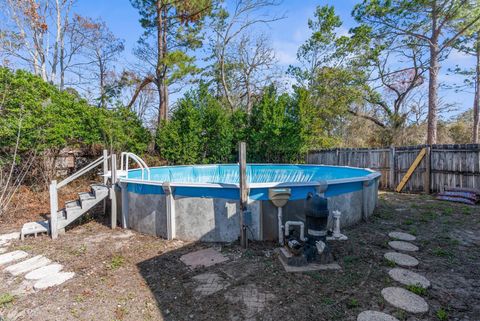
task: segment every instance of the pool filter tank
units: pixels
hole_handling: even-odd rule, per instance
[[[333,260],[327,239],[332,233],[327,230],[328,219],[330,214],[328,208],[328,200],[319,194],[309,193],[304,202],[305,223],[294,221],[288,221],[281,227],[285,229],[285,240],[283,240],[283,236],[279,236],[280,245],[286,245],[280,250],[281,259],[285,261],[288,265],[297,266],[302,266],[313,262],[323,264],[332,262]],[[290,232],[290,228],[296,225],[300,227],[300,233],[295,233],[299,229],[292,229]],[[279,215],[279,225],[281,221],[281,215]]]

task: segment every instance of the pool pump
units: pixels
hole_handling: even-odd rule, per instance
[[[281,210],[279,217],[279,233],[284,231],[283,235],[279,235],[279,241],[283,246],[280,251],[281,259],[289,265],[296,266],[301,266],[313,263],[327,264],[333,262],[333,256],[328,241],[333,240],[344,240],[348,238],[340,233],[340,217],[341,213],[338,211],[333,211],[334,229],[333,231],[328,230],[328,222],[330,214],[328,207],[328,200],[319,193],[309,193],[304,202],[305,223],[300,221],[287,221],[284,226],[281,223]]]

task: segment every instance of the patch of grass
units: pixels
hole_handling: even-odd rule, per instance
[[[15,299],[15,297],[9,293],[5,293],[0,295],[0,307],[4,307],[3,306],[13,302]]]
[[[335,303],[335,300],[329,297],[323,297],[321,300],[323,304],[327,305],[331,305]]]
[[[87,250],[87,248],[86,244],[82,244],[79,248],[72,250],[71,253],[76,256],[80,256],[85,254]]]
[[[354,308],[358,307],[360,305],[358,300],[354,298],[353,298],[349,300],[347,304],[347,307],[351,309]]]
[[[322,282],[326,281],[326,279],[324,275],[325,274],[322,274],[318,272],[307,272],[307,276],[308,275],[312,278],[318,281]]]
[[[439,320],[443,321],[448,320],[448,314],[446,310],[442,308],[440,308],[440,309],[436,311],[436,316]]]
[[[81,294],[80,294],[76,296],[74,300],[76,301],[74,302],[80,303],[85,301],[85,297]]]
[[[443,212],[445,215],[449,215],[449,216],[453,214],[454,212],[454,208],[450,207],[448,207],[444,209]]]
[[[396,265],[397,264],[393,261],[387,260],[389,259],[384,259],[385,262],[387,266],[391,267],[395,267]]]
[[[28,245],[23,245],[16,247],[17,250],[26,251],[31,251],[33,249],[32,246]]]
[[[450,258],[453,257],[453,253],[451,251],[441,248],[436,248],[432,250],[432,252],[435,256],[442,257],[446,257]]]
[[[408,290],[416,294],[421,296],[425,296],[427,294],[427,290],[424,288],[418,285],[409,285],[408,287],[407,285],[407,290]]]
[[[111,260],[108,266],[110,269],[115,270],[123,266],[125,262],[125,260],[123,256],[119,255],[114,255]]]
[[[411,228],[410,228],[408,232],[412,235],[416,236],[418,232],[417,229],[418,228],[413,227]]]
[[[466,206],[462,208],[462,212],[464,215],[468,215],[472,214],[472,208]]]
[[[407,219],[402,223],[405,225],[413,225],[414,223],[415,222],[411,219]]]
[[[355,263],[359,261],[359,257],[357,256],[345,256],[343,259],[344,263],[348,265]]]

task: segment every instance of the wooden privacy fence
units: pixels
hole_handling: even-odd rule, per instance
[[[402,191],[415,192],[440,192],[446,187],[463,187],[480,189],[480,144],[456,144],[454,145],[425,145],[383,148],[348,148],[317,150],[309,152],[307,156],[307,163],[316,164],[348,166],[367,168],[381,172],[380,188],[394,190],[400,182],[422,149],[426,149],[425,155],[413,173]]]

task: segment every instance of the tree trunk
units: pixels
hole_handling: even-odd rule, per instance
[[[430,47],[430,58],[429,75],[428,114],[428,123],[427,140],[427,144],[437,144],[437,125],[438,117],[437,113],[438,109],[438,78],[440,67],[438,59],[439,59],[439,52],[438,43],[434,42]]]
[[[99,72],[100,80],[99,78],[100,94],[100,107],[106,109],[105,90],[105,74],[106,74],[103,62],[101,58],[99,58]],[[100,55],[97,56],[100,57]]]
[[[167,16],[168,10],[167,5],[163,3],[163,0],[157,0],[156,4],[157,22],[157,53],[156,76],[156,82],[159,95],[159,106],[158,111],[157,126],[160,127],[162,120],[166,120],[168,107],[168,85],[166,79],[167,74],[164,59],[167,53],[166,39],[167,33]]]
[[[476,63],[475,86],[475,93],[473,107],[473,115],[472,138],[472,143],[476,144],[479,143],[479,139],[480,111],[480,105],[479,107],[480,99],[480,33],[477,33],[476,50]]]

